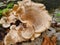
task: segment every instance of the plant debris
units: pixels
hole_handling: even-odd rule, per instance
[[[56,36],[51,37],[51,38],[47,36],[44,36],[44,41],[43,39],[42,45],[56,45]]]

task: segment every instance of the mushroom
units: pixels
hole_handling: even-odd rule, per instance
[[[5,38],[4,38],[4,43],[5,43],[5,45],[9,45],[10,43],[22,42],[23,41],[29,40],[29,39],[34,40],[35,38],[39,37],[43,31],[43,32],[48,29],[50,26],[52,19],[47,10],[45,9],[45,6],[43,4],[40,3],[35,3],[30,0],[23,0],[23,1],[18,2],[18,4],[16,4],[17,8],[14,7],[14,9],[12,9],[12,12],[10,12],[10,16],[13,11],[14,15],[11,16],[14,17],[14,16],[22,22],[19,26],[16,27],[15,25],[13,25],[10,27],[10,30],[9,33],[5,36]],[[15,19],[15,18],[12,18],[11,20],[15,21],[13,19]],[[16,17],[16,15],[18,16]],[[24,26],[26,26],[25,28]],[[25,25],[22,25],[25,24]],[[14,40],[12,41],[12,40]],[[16,10],[16,11],[15,10]],[[15,11],[15,12],[14,12]],[[22,12],[21,12],[22,11]],[[10,19],[10,18],[9,18]]]
[[[4,44],[6,45],[15,44],[17,42],[25,41],[25,39],[21,37],[18,33],[18,30],[15,29],[18,28],[14,25],[13,24],[10,28],[10,29],[9,33],[5,36],[4,40]]]
[[[28,23],[26,24],[34,26],[35,30],[35,32],[39,32],[37,33],[42,32],[44,31],[50,27],[51,21],[52,19],[48,13],[48,12],[49,11],[45,10],[44,6],[45,7],[43,4],[39,5],[38,3],[37,5],[34,3],[33,2],[30,8],[26,8],[26,14],[25,15],[21,15],[21,17],[20,18],[23,23]],[[38,5],[40,6],[37,6]]]
[[[16,19],[17,19],[16,16],[12,15],[11,15],[7,17],[2,17],[0,21],[0,25],[1,23],[4,28],[8,28],[10,25],[10,23],[15,23]]]
[[[18,19],[17,18],[15,15],[11,14],[8,18],[10,23],[16,23],[14,22]]]
[[[2,17],[0,21],[0,25],[1,23],[4,28],[8,28],[10,25],[9,21],[7,17]]]

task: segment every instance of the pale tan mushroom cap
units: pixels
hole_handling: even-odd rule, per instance
[[[42,32],[49,28],[51,23],[52,18],[49,16],[51,15],[49,15],[47,10],[45,10],[45,6],[42,4],[38,5],[40,4],[36,3],[38,4],[32,3],[31,7],[27,7],[25,10],[26,12],[25,13],[27,14],[20,16],[22,17],[20,17],[22,22],[25,23],[30,24],[28,25],[33,25],[35,29],[35,32]]]
[[[9,33],[5,36],[4,40],[4,44],[7,45],[13,44],[17,42],[25,41],[25,39],[21,37],[18,33],[18,30],[15,29],[18,28],[14,25],[13,24],[10,28],[10,29]]]
[[[1,23],[3,27],[6,28],[10,26],[10,24],[7,17],[2,17],[0,20],[0,25]]]
[[[46,10],[44,5],[43,4],[31,2],[31,0],[22,0],[24,1],[19,1],[17,6],[17,4],[14,5],[14,6],[12,10],[12,11],[11,13],[10,11],[10,15],[13,11],[14,14],[14,16],[15,17],[10,20],[14,19],[12,20],[16,20],[14,18],[17,18],[18,19],[24,24],[19,25],[17,28],[15,25],[13,25],[10,27],[10,31],[5,37],[4,41],[5,45],[9,45],[10,43],[14,43],[13,44],[17,42],[20,42],[25,41],[30,39],[33,40],[41,35],[41,33],[45,31],[45,30],[49,28],[52,20],[51,16],[49,15],[47,10]],[[22,25],[25,24],[26,27],[24,27],[24,25]],[[10,18],[11,18],[11,17],[10,16]]]
[[[21,36],[26,39],[30,39],[33,35],[34,33],[34,29],[32,27],[28,27],[23,31],[21,32]]]

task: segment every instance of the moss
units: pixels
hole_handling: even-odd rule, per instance
[[[14,4],[14,2],[10,2],[7,6],[7,8],[12,8]]]

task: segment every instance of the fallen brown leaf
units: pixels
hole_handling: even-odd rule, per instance
[[[0,41],[0,45],[3,45],[3,41]]]
[[[45,36],[44,37],[44,41],[43,39],[42,45],[56,45],[56,37],[54,36],[50,38],[51,37]]]
[[[56,40],[57,42],[56,38],[57,40],[56,36],[53,36],[51,39],[52,43],[55,45],[56,45]]]

